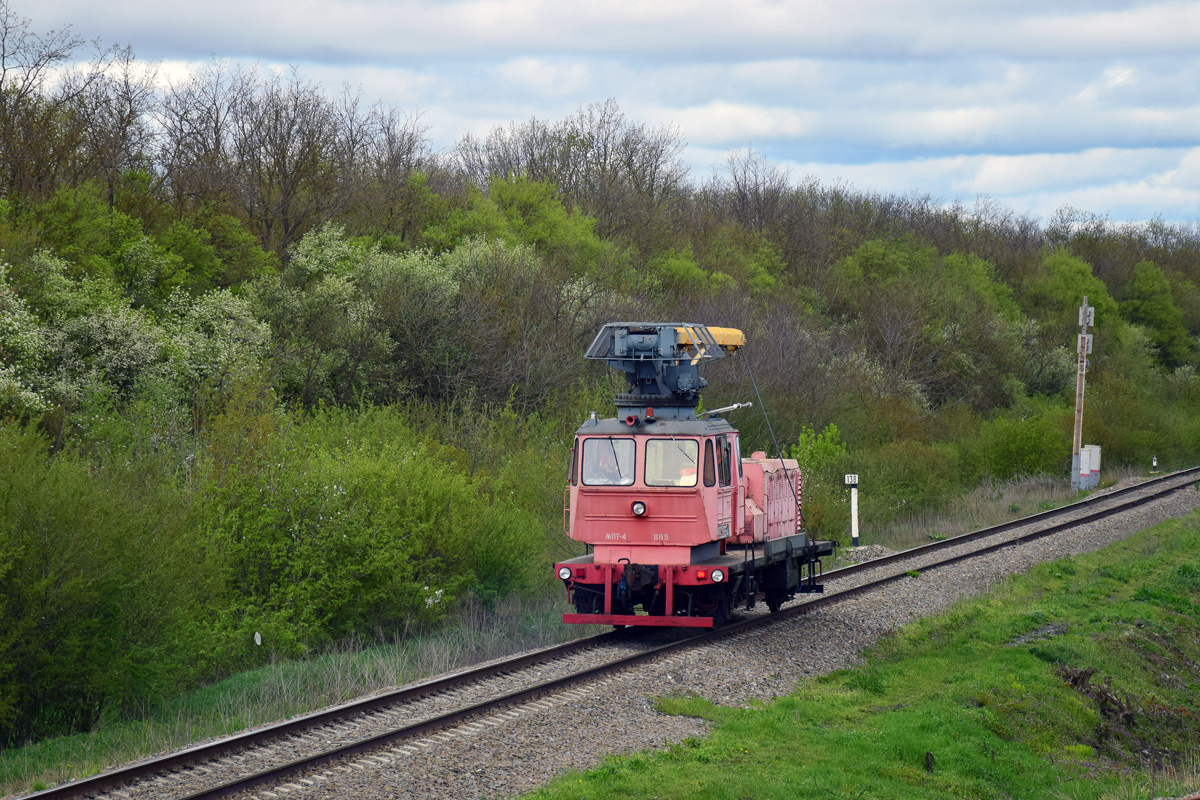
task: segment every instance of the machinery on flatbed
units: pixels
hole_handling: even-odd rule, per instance
[[[773,612],[799,592],[820,592],[821,557],[833,553],[835,542],[812,540],[803,529],[801,511],[802,479],[795,459],[768,458],[761,451],[742,459],[739,432],[718,414],[740,408],[742,404],[697,414],[700,391],[707,383],[699,374],[700,364],[735,353],[745,342],[741,331],[688,323],[631,323],[605,324],[585,354],[624,373],[629,387],[616,397],[617,417],[602,420],[594,413],[576,432],[565,496],[564,522],[568,536],[589,546],[590,553],[555,564],[576,612],[564,614],[564,622],[621,626],[711,627],[723,623],[731,609],[765,602]]]

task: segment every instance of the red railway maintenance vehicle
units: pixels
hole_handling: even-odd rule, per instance
[[[588,359],[602,360],[626,375],[628,390],[616,396],[617,418],[601,419],[594,412],[575,433],[563,518],[568,536],[589,546],[589,554],[557,563],[554,569],[567,587],[575,612],[564,614],[564,622],[624,626],[711,627],[722,624],[732,608],[752,608],[760,600],[773,612],[799,592],[820,592],[821,557],[833,553],[835,542],[812,540],[803,529],[800,507],[802,480],[795,459],[768,458],[761,452],[741,457],[738,431],[718,414],[751,405],[746,403],[696,414],[700,391],[707,383],[698,373],[701,363],[729,356],[745,343],[742,331],[686,323],[609,323],[600,330],[585,354]]]

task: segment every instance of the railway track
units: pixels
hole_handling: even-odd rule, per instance
[[[333,773],[392,761],[435,739],[446,740],[457,732],[504,725],[510,710],[532,703],[569,702],[579,688],[603,679],[607,674],[704,645],[721,638],[743,634],[792,616],[807,614],[902,579],[917,571],[926,571],[1124,513],[1193,484],[1200,476],[1198,467],[1014,521],[825,573],[827,583],[839,588],[825,595],[801,599],[773,615],[759,614],[701,635],[661,632],[633,637],[619,633],[608,633],[453,674],[408,687],[29,795],[33,798],[93,797],[152,798],[166,797],[193,800],[226,796],[258,787],[282,787],[281,794],[319,784]]]

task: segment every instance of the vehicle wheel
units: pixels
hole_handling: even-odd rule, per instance
[[[781,608],[784,601],[782,597],[768,594],[766,598],[766,603],[770,612],[773,613],[777,613]]]

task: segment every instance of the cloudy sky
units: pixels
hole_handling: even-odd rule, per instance
[[[707,177],[733,149],[751,147],[788,169],[794,182],[810,176],[870,191],[927,193],[946,202],[989,196],[1015,210],[1047,217],[1064,204],[1122,221],[1159,217],[1178,222],[1200,221],[1200,2],[1116,2],[1112,0],[1012,0],[1006,2],[842,0],[609,0],[603,3],[537,0],[359,0],[233,0],[183,1],[7,0],[40,31],[70,23],[79,36],[132,46],[142,60],[162,61],[163,74],[179,74],[217,56],[234,62],[300,66],[303,75],[334,91],[344,83],[420,115],[436,148],[449,148],[464,133],[486,134],[494,125],[536,117],[553,120],[611,96],[631,120],[677,126],[688,144],[685,157],[698,178]]]

